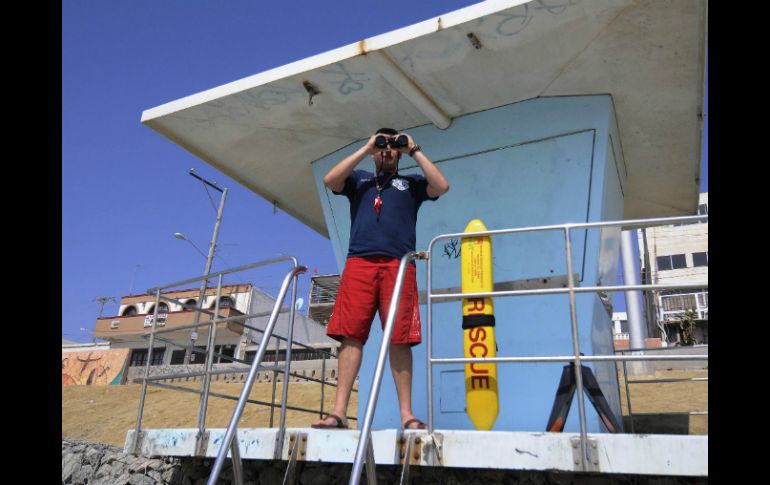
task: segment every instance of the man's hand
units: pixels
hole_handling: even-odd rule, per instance
[[[418,151],[410,155],[415,161],[421,169],[428,183],[427,190],[427,194],[432,198],[441,196],[449,190],[449,186],[448,182],[442,173],[422,151]],[[411,136],[405,133],[401,133],[407,136],[408,140],[407,146],[399,149],[400,152],[410,154],[413,149],[417,146]]]
[[[364,146],[364,148],[366,152],[366,154],[371,155],[381,150],[375,146],[375,141],[377,136],[380,136],[376,134],[373,134],[368,141]]]
[[[347,177],[360,162],[368,155],[372,155],[379,150],[374,143],[377,135],[372,135],[365,145],[341,161],[336,165],[324,176],[323,181],[324,185],[335,192],[340,192],[343,188]]]
[[[404,135],[408,138],[408,142],[406,146],[405,147],[397,148],[397,149],[400,153],[409,154],[410,150],[416,145],[414,141],[410,135],[406,133],[399,133],[399,135]]]

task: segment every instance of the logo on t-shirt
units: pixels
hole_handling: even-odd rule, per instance
[[[392,180],[392,186],[401,191],[407,190],[409,187],[408,180],[399,178],[397,179]]]

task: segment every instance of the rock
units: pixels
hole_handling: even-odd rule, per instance
[[[86,483],[86,481],[92,477],[94,471],[92,465],[84,465],[74,472],[72,476],[72,482],[80,484],[81,483]]]
[[[84,461],[89,464],[93,466],[97,466],[102,455],[101,451],[95,448],[90,448],[85,451],[84,455]]]
[[[182,485],[182,481],[183,475],[180,468],[175,467],[168,470],[161,474],[162,481],[170,485]]]
[[[80,466],[81,459],[79,455],[72,454],[68,454],[63,456],[62,463],[62,482],[67,482],[72,476],[75,472]]]
[[[103,463],[97,470],[95,474],[94,475],[95,478],[110,477],[113,475],[113,467],[109,464],[105,464]]]
[[[163,467],[163,461],[159,459],[151,459],[146,462],[146,466],[148,470],[158,470],[162,465]]]
[[[155,471],[149,471],[146,474],[156,482],[163,482],[162,476],[159,472]]]
[[[112,485],[127,485],[132,477],[133,476],[128,473],[124,473],[119,476],[113,480]]]
[[[123,456],[122,453],[115,452],[111,451],[107,451],[102,457],[101,463],[105,463],[110,464]]]
[[[156,481],[147,476],[138,474],[133,474],[127,483],[130,485],[156,485]]]
[[[134,455],[129,454],[119,455],[120,460],[124,463],[124,464],[129,466],[133,464],[138,461],[141,461],[140,458]]]
[[[147,465],[148,461],[144,460],[137,460],[130,465],[129,465],[128,469],[129,473],[144,473],[147,469]]]

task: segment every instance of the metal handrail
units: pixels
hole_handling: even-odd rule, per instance
[[[209,279],[213,277],[220,277],[220,282],[223,275],[276,263],[283,261],[291,261],[293,264],[292,268],[295,269],[299,266],[297,259],[292,256],[282,256],[280,257],[262,261],[189,279],[153,288],[147,291],[148,294],[155,293],[156,297],[148,347],[148,354],[144,377],[140,394],[140,399],[132,449],[136,452],[140,442],[141,425],[142,421],[147,388],[155,341],[156,333],[165,333],[169,330],[177,330],[180,328],[172,329],[165,329],[159,330],[157,327],[157,321],[158,309],[161,298],[161,291],[168,288],[171,288]],[[218,314],[218,307],[217,312],[213,317],[211,321],[200,324],[194,324],[191,326],[209,325],[213,325],[216,321]],[[280,308],[279,304],[276,308]],[[202,310],[195,310],[198,312]]]
[[[385,327],[372,385],[367,403],[359,441],[357,447],[349,484],[357,485],[360,480],[366,451],[371,441],[371,424],[381,383],[385,359],[387,355],[395,314],[400,298],[406,264],[418,254],[429,261],[427,276],[427,345],[428,434],[434,433],[433,419],[432,364],[515,362],[574,362],[580,425],[580,441],[584,467],[588,462],[587,435],[581,361],[676,360],[708,360],[708,355],[650,356],[583,356],[580,351],[575,298],[575,293],[641,290],[645,289],[694,288],[707,287],[707,282],[688,285],[631,285],[576,288],[574,280],[570,230],[606,227],[647,227],[679,222],[694,222],[708,219],[708,215],[682,217],[572,224],[448,234],[440,235],[431,240],[426,253],[408,252],[401,260]],[[569,293],[572,340],[574,356],[554,356],[434,359],[432,355],[432,301],[483,297],[554,294]],[[429,257],[436,242],[441,239],[486,236],[550,230],[564,230],[568,287],[564,289],[501,291],[451,294],[433,294],[431,290],[432,268]]]
[[[385,363],[389,349],[391,336],[400,299],[404,276],[408,263],[417,256],[417,252],[412,251],[404,255],[401,259],[388,311],[388,316],[385,326],[372,384],[366,407],[349,483],[351,485],[358,485],[361,477],[364,461],[371,438],[371,428],[381,384]]]
[[[707,288],[707,283],[676,285],[635,285],[588,287],[575,287],[570,233],[572,230],[608,227],[635,228],[708,220],[708,215],[637,220],[578,223],[462,233],[443,234],[432,239],[428,246],[427,254],[432,254],[433,246],[441,239],[474,237],[557,230],[564,232],[568,287],[561,289],[553,289],[444,294],[433,294],[432,289],[432,265],[429,260],[427,275],[427,309],[426,313],[427,349],[428,434],[434,433],[432,364],[515,362],[574,362],[577,392],[580,430],[580,443],[584,469],[588,463],[587,432],[582,376],[581,361],[673,360],[708,360],[708,355],[650,356],[583,356],[580,351],[575,298],[577,293],[679,288]],[[569,293],[571,330],[574,356],[542,357],[443,359],[434,359],[432,355],[432,300],[446,300],[483,297],[531,295],[557,294]]]
[[[649,379],[645,380],[629,380],[627,368],[625,361],[630,359],[623,359],[623,376],[627,407],[630,426],[632,434],[635,431],[634,426],[634,414],[632,409],[629,385],[634,384],[647,384],[666,383],[689,382],[708,382],[708,377],[696,378]],[[622,349],[614,351],[623,354],[622,357],[626,357],[624,353],[629,352],[665,350],[669,348],[662,348],[638,349]],[[690,411],[685,413],[691,415],[708,415],[708,411]],[[658,360],[694,360],[692,359],[672,359],[668,355],[667,358]],[[700,356],[706,359],[694,359],[697,360],[707,360],[707,356]],[[638,415],[644,413],[636,413]]]
[[[182,386],[157,382],[151,384],[157,387],[170,389],[190,393],[201,394],[202,391]],[[286,405],[287,409],[295,411],[315,414],[318,410],[296,406]],[[212,396],[235,401],[239,400],[239,396],[233,396],[225,394],[213,392],[209,391],[209,396]],[[269,407],[273,405],[272,403],[265,401],[251,399],[247,399],[248,403]],[[348,419],[354,420],[358,418],[347,416]]]
[[[231,323],[264,334],[264,330],[252,326],[240,321],[243,320],[268,316],[272,314],[272,310],[249,314],[239,315],[216,319],[218,324],[227,323]],[[208,326],[212,325],[212,321],[208,321],[162,329],[156,331],[155,334],[176,332],[176,331],[203,326]],[[335,357],[332,353],[298,342],[292,342],[293,345],[324,354],[331,358]],[[280,341],[290,342],[289,339],[280,335],[272,335],[272,337]],[[202,312],[213,316],[217,316],[220,314],[201,309]],[[279,311],[280,314],[290,313],[292,309],[284,308]]]
[[[268,343],[278,318],[281,305],[285,298],[289,285],[293,279],[295,291],[299,274],[306,272],[308,267],[298,265],[296,259],[294,259],[295,266],[287,274],[284,279],[273,310],[265,330],[256,355],[230,421],[219,449],[207,483],[211,485],[215,485],[224,463],[236,433],[238,423],[242,414],[262,360],[266,352]],[[284,427],[287,394],[285,391],[282,400],[282,408],[280,426],[282,431]],[[293,331],[294,313],[292,310],[289,323],[290,335]],[[279,453],[283,445],[282,440],[276,444],[276,453]],[[287,372],[291,362],[287,358],[285,372]],[[285,373],[284,382],[288,381]]]
[[[281,256],[279,257],[233,268],[211,273],[207,275],[197,277],[149,289],[146,293],[155,293],[159,290],[163,290],[201,281],[210,279],[221,275],[225,275],[256,268],[284,261],[290,261],[294,263],[295,267],[299,264],[296,258],[292,256]]]
[[[271,407],[271,427],[273,418],[272,410],[276,406],[274,394],[272,403],[248,399],[258,370],[282,371],[284,383],[280,404],[280,418],[275,454],[276,459],[281,458],[285,431],[287,410],[315,413],[315,410],[287,405],[289,376],[321,383],[321,397],[320,414],[323,414],[324,385],[337,386],[325,380],[326,358],[335,356],[329,352],[315,348],[293,340],[296,307],[292,305],[287,309],[281,308],[290,283],[292,286],[292,300],[296,299],[298,275],[307,271],[307,267],[299,265],[295,257],[280,257],[165,285],[147,290],[156,295],[151,330],[142,338],[149,339],[147,361],[144,371],[144,377],[137,379],[142,385],[139,407],[131,448],[137,455],[143,441],[142,420],[148,385],[198,394],[200,398],[195,455],[201,454],[207,441],[205,423],[209,396],[237,400],[236,407],[221,444],[208,483],[216,482],[228,453],[232,453],[234,470],[241,469],[240,457],[237,438],[237,426],[246,403],[266,405]],[[292,267],[285,277],[272,311],[225,317],[220,312],[220,299],[224,275],[272,264],[281,261],[292,261]],[[212,375],[234,372],[231,370],[213,370],[214,356],[223,357],[232,362],[249,363],[215,351],[217,325],[230,322],[263,334],[256,356],[250,364],[249,374],[239,397],[211,392]],[[218,278],[214,311],[200,307],[190,308],[198,314],[203,313],[211,315],[211,321],[170,328],[158,328],[159,301],[180,301],[161,295],[161,291],[214,277]],[[207,358],[202,372],[166,373],[150,376],[155,340],[179,347],[186,347],[158,335],[172,332],[206,326],[210,328],[205,352],[192,348],[191,352],[206,354]],[[322,380],[290,372],[293,345],[322,354]],[[277,352],[279,341],[287,342],[283,365],[263,366],[268,344],[271,338],[276,338]],[[167,384],[158,381],[180,377],[194,377],[203,376],[203,384],[201,390]],[[288,337],[273,334],[279,315],[289,312]],[[249,318],[268,316],[270,317],[264,330],[246,324]],[[346,416],[355,421],[358,417]]]

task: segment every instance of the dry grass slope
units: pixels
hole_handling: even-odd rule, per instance
[[[62,437],[74,438],[123,446],[127,430],[135,428],[141,386],[136,385],[120,386],[67,386],[62,389]],[[667,414],[697,410],[708,411],[708,382],[680,382],[676,383],[634,384],[630,386],[632,409],[634,413],[657,413],[651,425],[642,418],[637,419],[637,432],[665,432],[666,430],[644,429],[650,426],[660,426]],[[198,397],[190,393],[149,386],[142,428],[193,428],[197,426]],[[317,410],[320,405],[320,384],[291,382],[289,389],[289,404]],[[209,401],[206,423],[208,427],[227,427],[237,401],[213,397]],[[248,404],[241,422],[243,427],[268,427],[270,417],[270,407]],[[680,428],[684,419],[685,432],[692,434],[708,434],[708,416],[669,416],[677,419]],[[308,427],[317,415],[298,411],[287,411],[287,427]],[[269,402],[272,396],[272,383],[260,383],[255,385],[249,398]],[[235,396],[239,395],[243,384],[212,383],[212,392]],[[668,372],[657,373],[657,378],[707,377],[707,372]],[[334,387],[325,387],[325,410],[331,409],[333,403]],[[348,415],[356,415],[358,395],[353,392]],[[625,392],[621,381],[621,399],[623,414],[627,414]],[[280,400],[282,383],[278,383],[276,402]],[[277,425],[278,411],[276,408],[275,421]],[[190,382],[187,387],[194,387]]]
[[[140,384],[120,386],[67,386],[62,389],[62,437],[74,438],[123,446],[127,431],[135,427],[141,388]],[[142,428],[196,428],[199,398],[191,393],[149,386],[146,399]],[[304,383],[290,382],[288,405],[318,410],[320,406],[321,385],[315,383]],[[237,401],[210,396],[208,406],[206,422],[207,427],[227,427]],[[243,427],[269,427],[270,407],[247,403],[241,421]],[[318,414],[287,410],[287,427],[308,427]],[[249,396],[253,400],[271,402],[273,388],[271,383],[257,383]],[[211,392],[238,397],[241,391],[243,384],[212,383]],[[332,408],[335,387],[325,386],[325,411]],[[354,415],[357,405],[357,393],[353,393],[348,415]],[[275,402],[280,403],[282,383],[278,382]],[[280,409],[276,407],[274,421],[277,426]],[[184,387],[194,388],[191,382]]]

